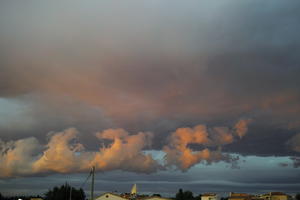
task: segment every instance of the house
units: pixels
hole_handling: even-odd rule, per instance
[[[231,192],[228,198],[228,200],[251,200],[252,198],[253,197],[249,194],[245,193],[235,193]]]
[[[112,193],[108,192],[103,194],[93,200],[172,200],[167,198],[163,198],[157,195],[149,197],[148,195],[139,195],[138,193],[137,186],[135,183],[132,188],[130,193],[125,193],[118,195],[120,194]]]
[[[105,193],[94,199],[97,200],[128,200],[128,198],[125,198],[117,194],[106,192],[108,193]]]
[[[142,198],[142,200],[172,200],[170,199],[157,196],[152,196],[150,197]]]
[[[261,198],[264,200],[290,200],[291,198],[291,196],[281,192],[272,192],[265,194],[261,195]]]
[[[213,193],[206,193],[201,195],[201,200],[220,200],[220,198],[217,194]]]

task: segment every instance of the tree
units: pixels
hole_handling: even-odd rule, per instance
[[[296,200],[300,200],[300,193],[297,193],[295,197]]]
[[[182,194],[184,195],[184,200],[194,200],[193,193],[190,191],[186,191]]]
[[[181,187],[176,195],[175,199],[178,200],[184,200],[183,189],[182,191]]]
[[[161,195],[157,193],[156,193],[151,196],[153,197],[161,197]]]
[[[202,194],[197,195],[199,196],[194,197],[194,200],[201,200]]]
[[[0,200],[4,199],[3,198],[2,194],[0,192]]]
[[[181,190],[180,188],[178,192],[176,195],[175,199],[178,200],[194,200],[193,194],[190,190],[189,192],[188,190],[183,192],[182,188]]]
[[[71,199],[74,200],[85,200],[85,194],[82,188],[81,187],[78,191],[76,188],[72,187],[67,184],[66,184],[59,187],[56,186],[51,190],[45,193],[45,200],[65,200],[70,199],[70,193],[71,195]]]

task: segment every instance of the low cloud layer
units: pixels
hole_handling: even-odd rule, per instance
[[[0,159],[1,165],[0,177],[13,177],[39,175],[53,173],[68,173],[85,172],[90,170],[92,166],[96,167],[97,171],[108,171],[117,170],[130,171],[140,173],[151,173],[171,167],[185,171],[194,165],[203,161],[208,163],[223,161],[228,162],[232,162],[227,154],[223,154],[220,147],[233,142],[238,139],[236,126],[243,124],[243,134],[246,134],[248,120],[241,120],[231,129],[224,127],[217,127],[209,128],[204,125],[198,125],[192,128],[180,128],[170,135],[169,141],[162,150],[165,154],[165,160],[156,160],[144,150],[151,150],[151,145],[153,141],[153,134],[149,132],[140,132],[136,134],[130,134],[123,129],[109,129],[96,133],[96,136],[99,140],[100,146],[99,151],[91,151],[78,141],[78,136],[79,132],[74,128],[70,128],[60,132],[48,134],[49,139],[48,144],[43,145],[34,137],[7,142],[0,141]],[[189,147],[190,144],[204,146],[204,150],[194,150]],[[210,149],[217,147],[217,150]]]

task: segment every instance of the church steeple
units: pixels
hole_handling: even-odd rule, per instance
[[[138,185],[134,184],[131,190],[131,195],[133,196],[137,195],[137,186]]]

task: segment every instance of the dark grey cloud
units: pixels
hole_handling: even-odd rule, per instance
[[[234,152],[238,151],[241,154],[248,155],[271,156],[275,155],[279,156],[294,155],[298,155],[298,153],[291,148],[286,144],[290,139],[290,138],[294,136],[294,131],[286,130],[284,129],[260,126],[256,127],[251,125],[249,133],[237,143],[227,145],[224,148],[225,151]]]
[[[17,111],[0,100],[0,110],[6,109],[5,113],[15,113],[8,119],[0,116],[0,138],[6,141],[32,136],[45,141],[45,135],[51,131],[60,131],[70,127],[75,127],[83,134],[80,140],[91,149],[97,149],[99,144],[92,138],[96,131],[119,127],[134,133],[141,131],[150,131],[154,133],[154,142],[151,148],[159,150],[165,145],[171,133],[180,127],[192,127],[198,124],[206,124],[210,127],[231,125],[241,118],[253,120],[245,137],[237,142],[224,146],[222,151],[247,155],[272,156],[299,156],[298,142],[293,140],[300,131],[300,93],[299,38],[300,2],[275,0],[257,1],[226,0],[221,2],[202,1],[196,2],[164,2],[155,0],[150,2],[139,1],[123,2],[83,2],[77,1],[67,2],[0,2],[0,98],[17,105]]]

